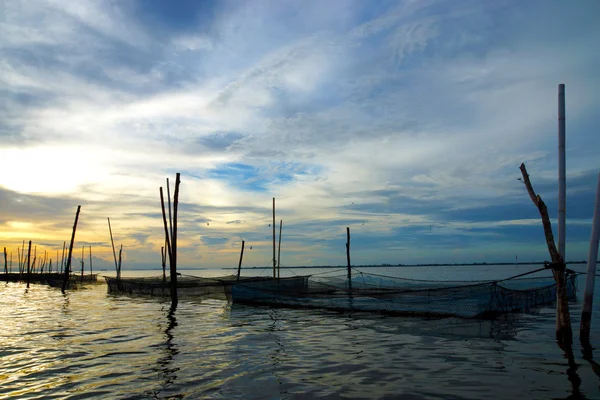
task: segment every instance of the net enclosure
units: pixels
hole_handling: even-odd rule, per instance
[[[230,275],[218,277],[203,277],[184,275],[177,278],[177,288],[178,296],[183,297],[187,297],[200,296],[212,293],[226,293],[230,291],[232,284],[237,282],[242,283],[257,283],[265,281],[272,281],[274,278],[263,276],[242,276],[238,279],[236,275]],[[109,277],[105,276],[109,293],[118,294],[145,295],[164,297],[170,296],[170,278],[161,276],[126,278]],[[296,277],[281,278],[281,284],[286,285],[291,289],[298,289],[307,287],[308,283],[308,276],[294,276]]]
[[[552,277],[533,277],[511,278],[500,281],[431,281],[407,279],[366,273],[362,272],[348,280],[346,275],[323,277],[310,277],[304,286],[293,286],[283,281],[271,280],[233,283],[230,295],[232,302],[275,306],[324,309],[344,311],[354,311],[377,312],[395,315],[409,315],[429,317],[452,317],[489,319],[504,313],[529,312],[536,308],[551,304],[556,300],[556,285]],[[567,293],[569,300],[576,300],[576,275],[569,273],[567,277]]]

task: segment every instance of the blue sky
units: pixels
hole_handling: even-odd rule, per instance
[[[600,4],[596,1],[322,1],[118,1],[7,0],[0,7],[0,169],[0,238],[10,250],[29,238],[55,252],[68,239],[76,206],[83,205],[77,245],[95,243],[97,264],[109,266],[111,254],[106,217],[111,217],[114,234],[130,267],[159,265],[162,234],[158,188],[181,171],[180,262],[183,267],[215,267],[236,265],[241,239],[249,245],[245,265],[268,265],[271,260],[271,198],[277,197],[277,220],[283,219],[282,265],[336,265],[345,263],[345,227],[351,226],[353,258],[355,264],[497,261],[548,259],[539,216],[518,179],[520,162],[526,163],[534,185],[555,218],[557,193],[557,85],[566,84],[567,114],[567,259],[586,259],[599,165],[600,53],[598,49]]]

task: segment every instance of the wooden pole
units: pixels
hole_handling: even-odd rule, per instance
[[[279,280],[280,276],[280,256],[281,246],[282,228],[282,220],[280,220],[279,241],[278,239],[278,254],[277,259],[278,263],[277,268],[277,277]]]
[[[352,288],[351,279],[351,271],[350,250],[350,229],[351,228],[347,227],[347,241],[346,245],[347,265],[347,276],[349,288],[350,289]]]
[[[63,244],[63,248],[61,262],[61,267],[60,272],[63,273],[64,271],[64,261],[66,246],[66,241],[64,241]]]
[[[25,266],[25,258],[24,260],[25,255],[24,251],[25,245],[25,241],[23,240],[22,248],[21,253],[22,258],[22,262],[20,267],[21,271],[23,271]]]
[[[176,173],[176,178],[174,195],[173,208],[173,229],[172,233],[171,254],[171,263],[170,267],[171,277],[171,290],[172,310],[176,307],[178,303],[177,282],[177,273],[176,269],[177,261],[177,228],[178,206],[179,197],[180,177],[180,173]]]
[[[35,264],[37,257],[37,246],[38,245],[34,246],[34,260],[31,267],[33,273],[34,271],[35,273]]]
[[[93,275],[92,260],[92,249],[90,244],[89,249],[89,253],[90,269],[90,274]]]
[[[584,294],[584,303],[582,309],[580,328],[580,341],[585,346],[589,346],[593,300],[596,275],[596,269],[598,257],[598,252],[600,237],[600,173],[598,179],[595,202],[589,251],[586,275],[586,284]]]
[[[78,205],[75,220],[72,231],[71,241],[70,243],[69,250],[64,273],[64,277],[61,291],[64,294],[67,287],[71,265],[72,253],[75,237],[78,219],[81,207],[81,205]]]
[[[163,285],[166,281],[166,261],[165,246],[161,247],[161,257],[163,273]]]
[[[169,264],[171,264],[172,257],[171,254],[170,230],[168,229],[164,202],[163,189],[161,186],[159,189],[161,203],[161,207],[163,219],[164,231],[165,231],[166,253],[168,256],[169,260]]]
[[[237,280],[239,283],[240,278],[242,261],[243,257],[245,242],[246,241],[242,240],[242,243],[240,256],[237,273]]]
[[[8,274],[8,269],[7,252],[6,247],[4,247],[4,262],[5,266],[4,271],[5,269],[5,274]]]
[[[275,225],[275,197],[273,197],[273,220],[272,224],[273,232],[273,277],[275,280],[276,276],[276,246]]]
[[[18,259],[18,263],[19,273],[21,273],[22,269],[22,267],[20,248],[17,247]]]
[[[172,239],[173,234],[172,215],[170,191],[170,187],[169,180],[167,177],[166,181],[167,185],[167,198],[168,204],[169,224],[169,228],[170,236]]]
[[[542,220],[547,245],[552,261],[552,271],[557,287],[557,312],[556,335],[557,339],[566,345],[572,344],[572,332],[566,287],[566,275],[565,277],[566,266],[562,257],[555,245],[550,219],[548,214],[547,207],[539,195],[537,195],[533,189],[524,163],[522,163],[520,168],[526,188],[531,199],[538,209]]]
[[[82,250],[81,267],[81,282],[83,282],[84,276],[84,254],[85,246],[82,246]]]
[[[27,288],[29,288],[30,282],[31,264],[30,264],[31,246],[31,239],[29,242],[28,253],[28,257],[27,264],[28,262],[27,269]]]
[[[49,264],[49,271],[47,272],[52,273],[52,260],[50,257]]]
[[[121,243],[118,260],[117,275],[117,279],[120,280],[121,276],[122,255],[122,250],[123,246]]]
[[[566,177],[565,144],[565,126],[566,122],[565,115],[565,84],[560,84],[558,88],[558,145],[559,173],[558,212],[558,251],[564,260],[566,260],[565,250],[566,216]]]
[[[114,243],[111,226],[109,217],[107,217],[108,221],[109,230],[110,234],[112,247],[115,265],[115,266],[117,277],[118,279],[118,267],[117,260]]]

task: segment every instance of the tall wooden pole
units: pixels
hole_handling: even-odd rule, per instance
[[[348,284],[350,289],[352,288],[351,279],[351,271],[350,250],[350,229],[351,228],[347,227],[347,241],[346,245],[347,265],[347,272]]]
[[[169,225],[169,230],[171,239],[173,235],[172,214],[171,202],[170,189],[169,179],[167,177],[166,181],[167,185],[167,197],[168,205]]]
[[[122,250],[123,246],[121,243],[118,260],[117,275],[117,279],[120,280],[121,276],[122,257]]]
[[[61,262],[61,268],[60,272],[63,273],[64,269],[64,260],[66,248],[66,241],[64,241],[63,244],[63,248]]]
[[[169,260],[169,264],[171,264],[172,260],[171,248],[170,237],[170,232],[167,225],[167,221],[166,217],[164,199],[163,193],[163,189],[161,186],[159,189],[161,204],[161,208],[162,212],[164,229],[165,233],[166,248],[165,249],[166,253],[168,256]]]
[[[118,267],[117,260],[114,243],[111,226],[109,217],[107,217],[108,221],[109,230],[110,234],[112,247],[115,265],[116,273],[118,276]]]
[[[30,282],[31,264],[30,264],[31,246],[31,239],[29,242],[28,251],[27,264],[28,262],[27,269],[27,288],[29,288]]]
[[[84,274],[84,261],[85,253],[84,255],[85,246],[82,246],[82,250],[81,267],[81,282],[83,282]]]
[[[277,278],[280,278],[280,256],[281,246],[282,228],[282,220],[280,220],[280,226],[278,244],[278,250],[277,263],[278,261],[277,270]]]
[[[173,229],[172,233],[171,254],[171,264],[170,268],[171,276],[171,290],[172,310],[176,307],[178,302],[177,283],[177,272],[176,268],[177,262],[177,228],[178,206],[179,197],[180,177],[180,173],[177,173],[176,176],[175,188],[173,206]]]
[[[242,240],[242,243],[240,256],[237,273],[237,280],[239,283],[240,278],[242,261],[243,257],[245,242],[246,241]]]
[[[163,285],[166,281],[166,261],[165,246],[161,247],[161,257],[163,273]]]
[[[589,251],[586,275],[586,284],[584,294],[584,302],[582,310],[580,329],[580,340],[583,345],[589,345],[594,289],[596,274],[596,270],[600,237],[600,173],[598,179],[595,202]]]
[[[75,237],[78,220],[79,215],[81,207],[81,205],[78,205],[74,224],[73,226],[71,240],[69,248],[68,256],[66,262],[62,287],[61,291],[64,294],[68,283],[71,265],[72,253]]]
[[[273,277],[275,280],[276,276],[276,246],[275,225],[275,197],[273,197],[273,220],[272,224],[273,232]]]
[[[520,168],[525,186],[532,201],[537,207],[541,217],[546,241],[552,262],[552,271],[554,279],[556,283],[557,303],[556,337],[562,343],[568,346],[572,344],[572,329],[571,325],[566,286],[566,266],[562,257],[555,245],[550,219],[548,213],[547,207],[539,195],[536,194],[532,186],[524,163],[522,163]]]
[[[566,217],[566,178],[565,133],[566,118],[565,117],[565,84],[560,84],[558,88],[558,145],[559,173],[558,208],[558,251],[565,261],[566,260],[565,249]]]

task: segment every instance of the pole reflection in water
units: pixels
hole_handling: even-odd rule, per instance
[[[176,310],[176,307],[169,307],[167,315],[167,324],[164,331],[166,339],[166,341],[161,345],[164,355],[156,360],[157,366],[154,370],[161,375],[163,381],[154,396],[158,398],[161,393],[166,395],[170,391],[172,386],[174,386],[177,379],[177,373],[180,368],[173,367],[174,359],[180,352],[177,344],[173,342],[174,338],[173,331],[178,325],[175,314]],[[183,398],[183,394],[173,394],[169,393],[168,398],[172,399]]]

